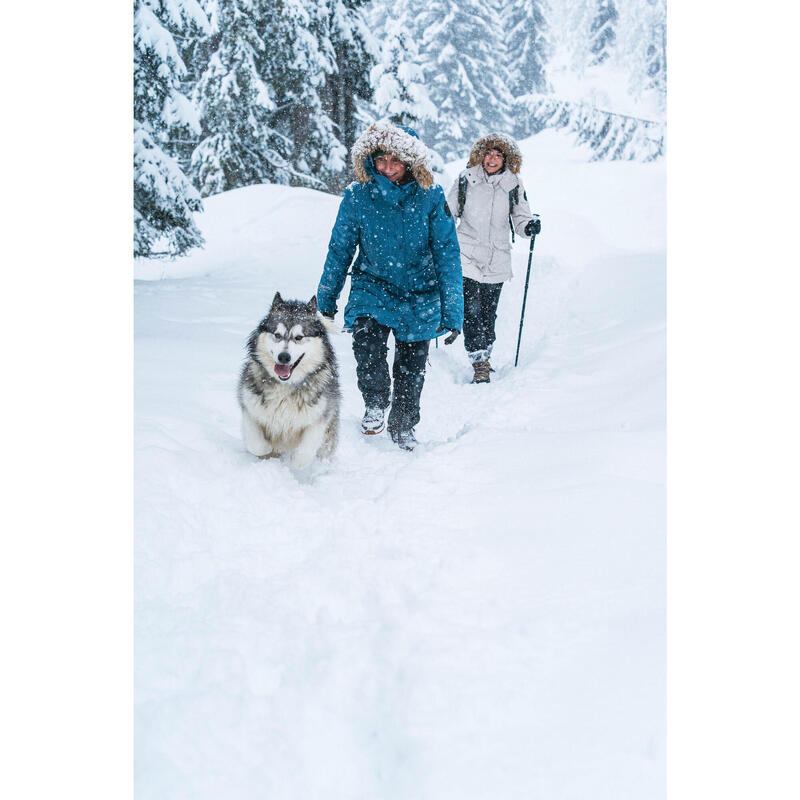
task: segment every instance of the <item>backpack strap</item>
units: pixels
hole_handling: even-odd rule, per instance
[[[466,175],[462,173],[459,177],[458,190],[458,207],[456,216],[460,218],[462,216],[465,204],[468,181]]]
[[[519,203],[519,185],[517,184],[514,188],[509,191],[509,214],[508,219],[511,232],[512,245],[515,241],[515,234],[512,216],[514,206]]]

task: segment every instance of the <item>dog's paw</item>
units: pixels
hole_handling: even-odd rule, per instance
[[[246,447],[249,453],[259,458],[269,458],[275,455],[275,454],[270,445],[254,443],[246,443]]]
[[[300,470],[306,469],[314,462],[314,454],[301,451],[295,451],[290,457],[290,464],[293,469]]]
[[[243,412],[242,419],[242,435],[245,447],[250,454],[260,458],[266,458],[274,455],[274,449],[272,443],[266,438],[262,429],[252,418],[248,413]]]

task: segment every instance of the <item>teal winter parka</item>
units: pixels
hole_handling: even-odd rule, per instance
[[[463,284],[456,228],[441,186],[435,185],[426,165],[427,151],[413,131],[386,124],[375,124],[353,146],[353,160],[358,181],[346,187],[333,229],[317,297],[319,309],[325,313],[335,313],[337,301],[352,261],[351,287],[344,318],[345,328],[351,328],[359,317],[370,317],[393,330],[396,339],[407,342],[433,339],[441,327],[461,331],[463,320]],[[373,155],[378,150],[394,155],[408,164],[415,179],[404,185],[396,185],[375,171]]]

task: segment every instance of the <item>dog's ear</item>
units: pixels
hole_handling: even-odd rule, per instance
[[[271,309],[275,308],[275,307],[283,304],[283,300],[279,292],[277,290],[272,302]]]
[[[314,295],[308,303],[307,306],[311,314],[316,314],[318,307],[316,295]]]

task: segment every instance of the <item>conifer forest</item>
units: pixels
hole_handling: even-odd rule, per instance
[[[347,155],[359,132],[373,120],[384,119],[413,127],[434,154],[434,167],[465,157],[476,138],[494,129],[524,138],[548,127],[562,127],[591,148],[594,160],[652,160],[663,157],[666,101],[666,0],[275,0],[134,0],[134,254],[145,257],[173,257],[205,244],[193,216],[203,208],[203,198],[251,184],[274,183],[339,193],[353,178]]]

